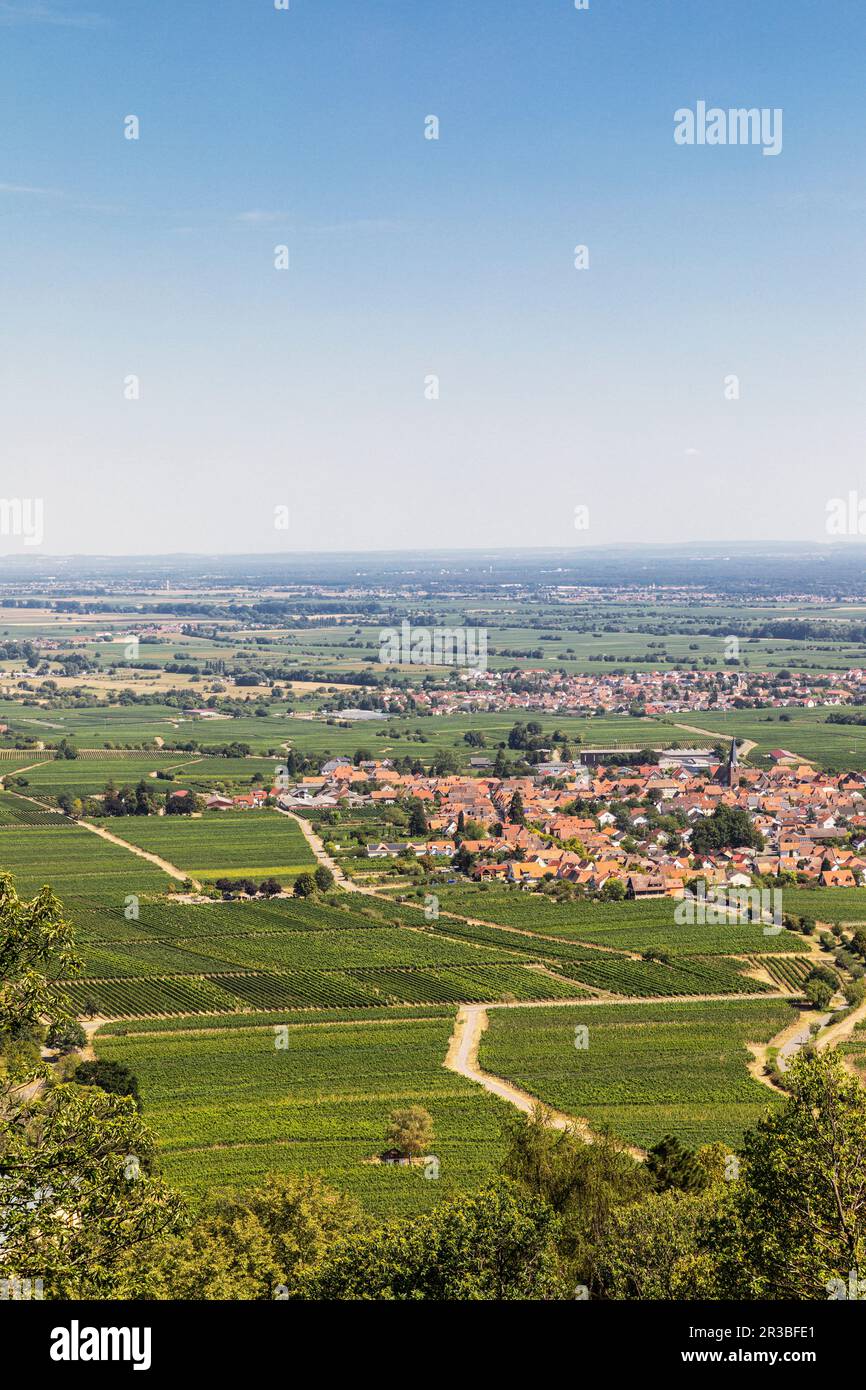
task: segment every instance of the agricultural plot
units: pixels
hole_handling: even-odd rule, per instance
[[[55,799],[62,794],[79,797],[101,794],[110,781],[118,787],[135,784],[143,779],[152,784],[155,793],[164,795],[171,787],[187,785],[180,777],[176,783],[156,779],[154,774],[159,771],[185,770],[190,755],[183,754],[135,753],[126,755],[113,753],[106,757],[87,757],[83,753],[73,759],[55,759],[50,752],[33,756],[32,762],[45,759],[22,774],[27,780],[26,793],[35,797],[49,796]]]
[[[78,1012],[87,1007],[106,1018],[295,1008],[310,1010],[497,1000],[537,1000],[584,997],[587,992],[578,982],[535,967],[528,957],[462,940],[397,926],[401,910],[383,902],[357,907],[349,897],[326,901],[298,901],[293,898],[262,902],[197,905],[141,898],[138,920],[127,920],[124,909],[89,903],[82,919],[83,977],[67,985]]]
[[[194,1197],[255,1181],[268,1172],[319,1172],[380,1217],[423,1211],[457,1193],[480,1185],[493,1174],[501,1154],[500,1117],[506,1113],[504,1104],[442,1067],[452,1027],[452,1020],[403,1020],[369,1023],[317,1023],[289,1029],[289,1047],[277,1050],[273,1031],[236,1029],[194,1036],[97,1037],[98,1056],[128,1064],[139,1078],[145,1115],[158,1138],[162,1169],[168,1181]],[[434,1119],[433,1153],[439,1160],[439,1179],[426,1181],[422,1168],[392,1168],[374,1161],[384,1148],[389,1112],[415,1104],[425,1107]]]
[[[173,816],[112,818],[109,828],[119,838],[166,859],[194,877],[212,880],[221,876],[250,877],[258,881],[271,875],[284,884],[304,870],[315,868],[315,859],[301,831],[292,820],[276,811],[251,810],[238,812],[206,812],[200,817]]]
[[[866,727],[850,726],[828,723],[827,716],[834,711],[829,707],[819,707],[814,709],[794,708],[784,710],[782,718],[778,710],[737,710],[720,713],[702,713],[691,718],[685,714],[671,718],[717,733],[722,737],[754,740],[756,746],[749,755],[749,762],[768,766],[770,749],[784,748],[805,760],[815,762],[819,767],[855,770],[866,770]]]
[[[88,912],[93,912],[97,904],[110,904],[122,911],[127,896],[163,892],[170,882],[158,867],[71,823],[52,819],[51,823],[0,825],[0,866],[14,875],[17,891],[23,896],[33,896],[47,881],[74,919],[77,902],[86,902]]]
[[[58,827],[69,824],[59,812],[46,810],[19,796],[14,794],[0,792],[0,826],[29,825],[48,827]]]
[[[141,899],[139,906],[139,918],[128,921],[122,909],[115,906],[107,909],[94,904],[88,912],[80,914],[81,938],[87,941],[157,940],[181,938],[194,950],[193,938],[332,931],[393,925],[401,922],[400,909],[381,903],[335,894],[328,898],[216,901],[205,905],[174,902],[169,898]]]
[[[508,963],[513,959],[504,952],[442,937],[428,932],[383,927],[378,930],[346,930],[310,933],[293,932],[264,935],[210,938],[205,946],[200,937],[188,943],[179,938],[178,944],[207,952],[212,958],[242,969],[261,969],[306,967],[314,969],[340,969],[389,966],[408,967],[447,965]]]
[[[818,922],[833,923],[853,923],[866,922],[866,888],[828,888],[824,889],[786,888],[783,896],[784,910],[795,915],[810,918]]]
[[[211,1031],[224,1031],[228,1029],[258,1029],[273,1032],[273,1025],[288,1026],[330,1022],[343,1023],[415,1018],[440,1018],[454,1020],[454,1010],[450,1006],[440,1005],[406,1006],[324,1010],[317,1012],[314,1020],[306,1010],[239,1013],[234,1014],[182,1015],[169,1018],[145,1018],[124,1022],[105,1023],[100,1026],[99,1037],[136,1036],[157,1034]]]
[[[743,973],[750,968],[747,962],[724,956],[706,957],[699,954],[673,954],[662,960],[635,959],[621,952],[589,948],[567,942],[524,935],[477,923],[459,923],[451,919],[440,919],[436,934],[470,940],[501,949],[528,962],[537,962],[567,978],[608,993],[636,997],[765,992],[770,986]]]
[[[439,891],[440,910],[578,943],[597,944],[635,953],[655,949],[671,954],[721,955],[807,951],[803,938],[784,929],[776,935],[765,934],[762,924],[728,922],[722,925],[679,924],[676,919],[677,902],[673,899],[612,903],[594,901],[560,903],[549,897],[513,889],[474,890],[445,888]],[[442,925],[447,929],[448,921],[443,916]]]
[[[771,1091],[752,1079],[747,1070],[748,1043],[766,1043],[792,1019],[790,1004],[770,1000],[718,1002],[490,1010],[490,1028],[482,1036],[479,1059],[483,1068],[507,1078],[555,1108],[584,1119],[595,1129],[607,1127],[629,1142],[647,1148],[669,1132],[690,1146],[719,1139],[734,1146],[774,1101]],[[584,1037],[575,1033],[579,1025],[589,1030]]]
[[[785,957],[754,957],[752,963],[766,971],[774,982],[782,988],[799,993],[806,978],[815,965],[812,956],[805,959]]]

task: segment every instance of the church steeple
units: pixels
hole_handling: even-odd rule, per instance
[[[735,736],[731,741],[731,745],[727,768],[727,782],[729,787],[737,787],[739,772],[737,742]]]

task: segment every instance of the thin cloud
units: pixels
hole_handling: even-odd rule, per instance
[[[237,220],[243,223],[257,225],[284,221],[288,215],[282,212],[276,212],[255,209],[239,213]]]
[[[314,225],[310,230],[316,233],[325,234],[333,234],[375,232],[385,232],[397,230],[402,226],[399,222],[389,219],[356,219],[327,224]]]
[[[399,230],[401,223],[388,219],[349,219],[340,222],[302,225],[298,230],[311,235],[324,235],[385,232]],[[291,223],[291,216],[288,212],[253,209],[238,214],[236,220],[247,225],[266,225],[276,223]]]
[[[27,195],[45,197],[62,197],[67,196],[57,190],[48,188],[0,182],[0,194]]]
[[[52,26],[85,29],[94,29],[106,24],[105,17],[94,12],[84,12],[76,14],[35,0],[31,3],[23,3],[19,0],[15,3],[11,0],[0,0],[0,25],[11,26],[15,25],[40,24]]]

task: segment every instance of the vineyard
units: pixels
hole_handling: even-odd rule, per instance
[[[752,957],[752,964],[763,968],[780,987],[796,992],[800,990],[806,978],[814,966],[814,958],[800,959],[792,959],[788,957],[765,957]]]
[[[55,828],[72,825],[60,813],[44,809],[34,803],[14,794],[0,792],[0,827],[19,825],[28,825]]]
[[[719,1139],[734,1145],[774,1100],[771,1092],[747,1074],[748,1043],[766,1043],[793,1018],[790,1004],[779,1000],[603,1006],[523,1010],[491,1010],[489,1029],[482,1037],[479,1056],[481,1066],[514,1082],[554,1107],[587,1120],[594,1129],[607,1125],[630,1142],[647,1147],[669,1132],[691,1145]],[[576,1026],[588,1028],[588,1047],[576,1047]]]
[[[236,812],[206,812],[199,819],[182,816],[130,817],[114,818],[109,825],[110,830],[129,843],[164,858],[196,878],[213,878],[226,875],[249,876],[259,879],[272,875],[284,882],[303,870],[315,867],[315,860],[301,831],[293,821],[275,811],[251,810]]]
[[[32,823],[0,824],[0,866],[14,875],[18,891],[24,896],[35,894],[47,881],[73,918],[77,899],[113,905],[121,910],[128,895],[163,892],[169,881],[159,868],[59,817],[52,816],[44,822]]]
[[[675,916],[679,903],[670,898],[631,902],[607,903],[596,900],[559,903],[550,896],[513,889],[474,890],[465,888],[442,890],[439,910],[487,922],[582,943],[603,945],[626,951],[642,951],[653,948],[676,954],[727,955],[749,953],[807,951],[801,937],[784,929],[775,936],[765,935],[761,923],[679,924]]]
[[[147,1119],[159,1138],[161,1168],[168,1181],[193,1195],[256,1180],[268,1172],[318,1171],[381,1216],[419,1211],[483,1182],[494,1171],[501,1152],[500,1121],[506,1106],[441,1066],[453,1024],[445,1018],[363,1023],[313,1023],[289,1032],[289,1047],[277,1050],[273,1031],[240,1029],[188,1036],[97,1037],[98,1056],[126,1063],[139,1078]],[[382,1151],[390,1110],[420,1104],[433,1116],[435,1153],[441,1163],[438,1182],[425,1181],[422,1170],[391,1168],[372,1161]]]
[[[184,1032],[221,1031],[228,1029],[267,1029],[272,1031],[274,1026],[301,1027],[312,1023],[382,1021],[407,1018],[434,1018],[453,1019],[454,1008],[440,1005],[341,1009],[337,1008],[317,1010],[313,1019],[308,1010],[283,1010],[271,1012],[240,1012],[235,1014],[183,1015],[166,1018],[143,1018],[125,1022],[114,1022],[101,1025],[98,1036],[136,1037],[140,1035]]]

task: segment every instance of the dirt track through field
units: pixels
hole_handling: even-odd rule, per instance
[[[719,742],[724,738],[732,737],[730,735],[726,735],[721,731],[713,731],[682,723],[676,723],[674,727],[693,733],[699,734],[712,739],[714,743]],[[748,757],[749,753],[757,746],[755,741],[746,739],[739,743],[738,756]]]
[[[171,877],[182,882],[187,881],[191,882],[196,890],[201,890],[201,884],[189,874],[156,854],[147,851],[124,840],[101,827],[82,820],[76,823],[81,827],[157,866]]]

